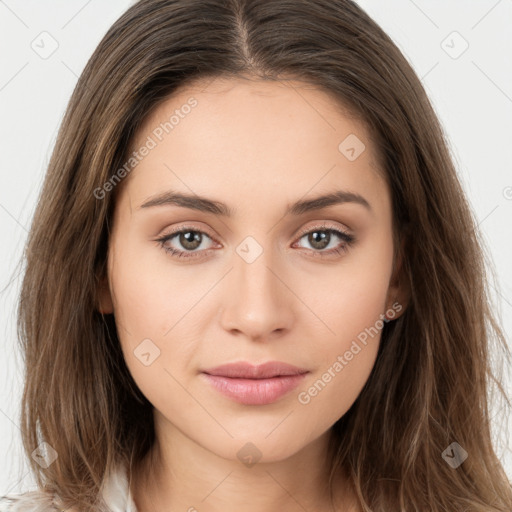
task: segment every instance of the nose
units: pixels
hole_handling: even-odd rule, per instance
[[[295,316],[295,309],[298,302],[291,288],[282,265],[278,265],[270,250],[265,250],[254,260],[234,254],[232,271],[226,277],[223,291],[225,298],[221,312],[221,321],[223,329],[239,336],[243,336],[253,341],[266,341],[281,336],[291,329]]]

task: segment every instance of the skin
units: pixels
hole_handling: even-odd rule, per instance
[[[394,303],[404,303],[403,289],[398,288],[393,257],[391,197],[375,149],[363,124],[333,105],[334,100],[324,92],[300,82],[272,82],[217,78],[212,82],[183,88],[152,112],[137,134],[132,150],[140,148],[154,129],[192,96],[199,102],[123,180],[114,212],[108,259],[108,278],[101,291],[100,306],[103,313],[114,312],[123,353],[135,382],[153,405],[157,440],[151,455],[136,470],[131,489],[139,512],[173,510],[194,511],[330,511],[325,460],[330,428],[354,403],[370,374],[377,355],[380,332],[306,405],[299,402],[298,393],[309,389],[366,328],[373,326]],[[255,406],[239,404],[219,393],[201,376],[199,371],[233,361],[249,361],[256,364],[272,360],[287,362],[310,370],[302,385],[272,404]],[[174,205],[139,208],[148,199],[169,189],[204,196],[226,203],[235,213],[231,219]],[[366,198],[372,210],[351,201],[296,216],[284,214],[287,206],[298,199],[308,199],[342,188]],[[156,239],[184,226],[205,233],[195,258],[179,258],[166,252]],[[304,235],[323,225],[353,234],[355,242],[339,255],[321,256],[320,245]],[[339,143],[354,133],[367,147],[353,162],[338,150]],[[146,367],[133,352],[145,338],[158,347],[161,355]],[[235,251],[248,235],[264,250],[255,261],[248,263]],[[337,510],[360,510],[350,504],[351,496],[341,476],[335,492]],[[262,453],[257,465],[243,465],[236,454],[249,441]],[[186,252],[178,235],[165,245]],[[333,234],[326,250],[344,245],[344,241]]]

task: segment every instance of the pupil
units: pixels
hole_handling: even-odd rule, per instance
[[[180,242],[183,247],[190,250],[196,249],[200,245],[201,237],[200,233],[191,231],[180,234]]]
[[[324,232],[314,232],[309,235],[309,241],[313,247],[318,248],[316,249],[321,249],[325,248],[328,244],[330,239],[330,233]],[[320,241],[317,241],[319,237]]]

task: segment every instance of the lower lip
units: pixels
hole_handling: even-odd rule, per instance
[[[235,401],[247,405],[262,405],[271,404],[298,386],[307,373],[288,376],[280,376],[271,378],[259,379],[250,379],[232,378],[220,376],[215,376],[203,373],[214,388]]]

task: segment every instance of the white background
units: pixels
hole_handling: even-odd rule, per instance
[[[107,29],[132,2],[125,0],[108,1],[88,0],[0,0],[0,111],[1,171],[0,182],[0,324],[2,328],[2,355],[0,364],[0,495],[27,490],[35,486],[21,453],[19,414],[23,370],[16,343],[15,328],[15,308],[20,279],[17,265],[60,122],[78,76]],[[512,0],[383,0],[360,0],[359,4],[382,26],[405,54],[422,80],[449,138],[456,164],[496,267],[499,288],[495,291],[497,312],[501,314],[505,332],[510,334],[512,326],[512,244],[511,240],[512,192]],[[495,448],[512,480],[512,440],[505,424]],[[41,58],[30,46],[45,30],[59,43],[56,51],[46,59]],[[469,45],[466,51],[456,58],[465,45]]]

